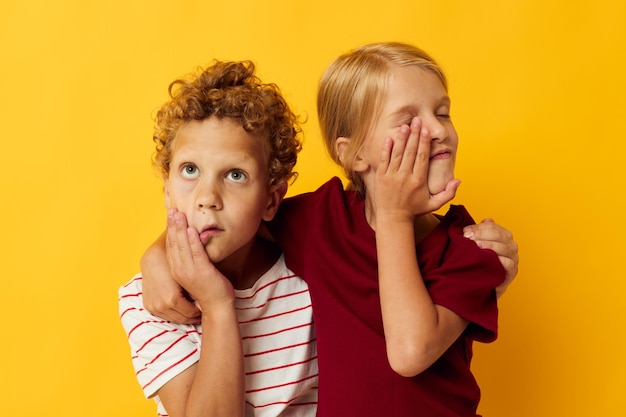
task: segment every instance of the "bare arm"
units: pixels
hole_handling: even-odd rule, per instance
[[[245,388],[242,343],[234,303],[234,291],[232,285],[210,262],[196,231],[187,227],[183,213],[176,213],[168,224],[168,256],[177,283],[187,290],[201,310],[202,332],[202,341],[199,361],[163,386],[158,393],[170,416],[244,416],[244,392]]]
[[[379,268],[379,280],[382,314],[389,362],[394,370],[404,376],[412,376],[420,373],[438,359],[460,335],[467,325],[467,321],[448,309],[433,303],[423,281],[415,251],[415,217],[434,211],[453,198],[459,183],[456,179],[451,181],[443,192],[434,196],[429,195],[427,181],[430,146],[430,135],[421,129],[420,119],[414,118],[410,127],[402,125],[398,137],[387,141],[381,153],[381,162],[376,173],[375,216],[376,239]],[[429,216],[422,216],[419,220],[427,220]]]

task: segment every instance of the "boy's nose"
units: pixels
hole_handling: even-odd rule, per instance
[[[205,184],[199,187],[196,201],[197,201],[197,209],[209,209],[218,210],[222,208],[222,203],[219,192],[215,186],[207,184]]]

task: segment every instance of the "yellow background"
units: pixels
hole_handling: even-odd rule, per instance
[[[305,148],[297,168],[301,174],[290,194],[312,190],[336,172],[320,145],[314,102],[317,77],[336,55],[363,43],[384,40],[408,41],[424,48],[440,61],[450,78],[453,115],[461,140],[457,174],[463,181],[455,202],[465,204],[478,220],[489,215],[513,231],[521,249],[520,276],[501,302],[500,339],[492,345],[477,345],[473,368],[484,393],[480,409],[485,416],[616,416],[624,412],[626,383],[625,303],[626,281],[621,264],[626,254],[623,199],[626,159],[626,2],[616,0],[422,1],[209,1],[116,0],[96,2],[81,0],[20,2],[4,0],[0,6],[1,231],[0,292],[0,416],[154,416],[155,404],[144,399],[133,374],[128,348],[117,314],[117,288],[138,271],[138,258],[164,226],[161,185],[150,164],[153,113],[165,99],[168,82],[214,59],[254,59],[263,79],[278,83],[297,112],[307,115]]]

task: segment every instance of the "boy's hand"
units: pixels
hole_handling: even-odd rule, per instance
[[[142,282],[143,300],[144,307],[153,314],[171,322],[182,324],[199,324],[201,320],[201,314],[197,307],[187,297],[185,291],[173,278],[167,258],[166,247],[166,235],[164,232],[146,251],[141,258],[140,264],[143,278]]]
[[[232,304],[235,295],[233,287],[229,280],[221,274],[210,260],[196,230],[188,227],[185,215],[179,212],[174,212],[168,217],[167,240],[166,250],[168,260],[173,277],[179,285],[183,287],[188,293],[200,310],[217,306],[222,303]]]
[[[381,150],[380,162],[376,172],[375,201],[377,212],[397,216],[401,220],[412,221],[417,216],[435,211],[454,198],[457,189],[460,184],[460,180],[451,180],[443,191],[435,195],[431,195],[428,188],[428,176],[430,153],[431,137],[428,131],[422,128],[421,120],[416,116],[411,122],[410,126],[404,125],[400,127],[396,137],[386,139]]]
[[[493,250],[498,256],[502,264],[506,271],[506,276],[504,281],[500,286],[496,288],[496,293],[499,298],[515,278],[518,272],[519,257],[518,252],[518,245],[514,240],[511,232],[495,223],[492,219],[484,219],[481,223],[469,226],[464,229],[464,236],[476,242],[479,247]]]

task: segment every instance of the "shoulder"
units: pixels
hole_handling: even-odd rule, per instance
[[[460,227],[464,227],[475,223],[472,217],[466,208],[462,205],[450,205],[449,209],[443,218],[443,222],[444,222],[452,226]]]
[[[281,207],[294,205],[315,204],[316,202],[325,201],[332,197],[339,198],[345,193],[341,180],[337,177],[333,177],[313,191],[300,194],[285,199],[281,205]]]
[[[142,276],[139,272],[129,281],[125,284],[119,287],[118,292],[118,301],[120,308],[123,306],[142,306]]]

